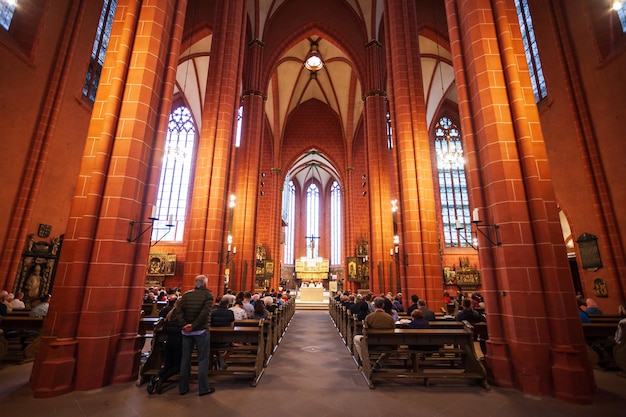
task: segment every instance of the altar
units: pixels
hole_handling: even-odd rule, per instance
[[[324,287],[306,287],[304,288],[300,288],[300,301],[315,302],[321,302],[325,301],[324,298]]]

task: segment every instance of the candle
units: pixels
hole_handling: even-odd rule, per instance
[[[227,248],[227,251],[230,252],[231,252],[231,245],[229,244]]]
[[[236,254],[237,251],[236,246],[233,246],[233,254]]]
[[[154,220],[158,219],[158,209],[155,205],[154,207],[153,205],[151,214],[150,219],[154,219]]]
[[[473,222],[480,222],[479,215],[479,210],[478,208],[474,208],[473,210],[472,219]]]
[[[390,256],[393,256],[394,254],[394,250],[392,249],[394,248],[390,249]]]
[[[397,245],[395,248],[395,252],[396,254],[399,253],[399,248]]]
[[[460,229],[464,228],[463,227],[460,221],[458,220],[460,219],[456,219],[455,226],[457,230]]]
[[[172,214],[171,213],[168,217],[168,221],[167,225],[173,225],[174,223],[174,215]]]

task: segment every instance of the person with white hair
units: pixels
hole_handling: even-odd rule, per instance
[[[216,390],[209,382],[208,376],[210,343],[210,312],[214,303],[213,293],[206,287],[208,279],[205,275],[198,275],[194,281],[194,289],[183,294],[179,308],[175,309],[176,320],[182,327],[183,340],[179,387],[179,395],[185,395],[189,390],[189,382],[191,371],[191,359],[194,346],[197,348],[199,396],[210,394]]]
[[[23,292],[18,292],[10,302],[11,306],[12,306],[13,310],[18,310],[25,309],[25,303],[23,302],[24,294]]]
[[[273,297],[268,295],[262,299],[265,304],[266,310],[271,313],[275,313],[274,312],[278,306],[277,306]]]

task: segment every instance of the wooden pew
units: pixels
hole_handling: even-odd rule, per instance
[[[264,321],[254,320],[256,326],[247,325],[231,327],[210,327],[210,333],[211,353],[209,363],[209,376],[227,375],[252,377],[252,386],[256,386],[263,372],[265,353]],[[145,362],[141,365],[137,385],[141,385],[149,381],[151,377],[157,374],[164,359],[164,344],[166,337],[164,332],[156,330],[153,339],[152,349]],[[225,351],[231,352],[227,360],[228,370],[218,370],[213,355]],[[238,346],[231,346],[234,342]]]
[[[255,387],[263,374],[264,368],[264,360],[265,348],[263,331],[264,325],[261,323],[256,327],[235,326],[234,328],[224,327],[210,327],[211,341],[211,353],[209,363],[209,376],[215,376],[227,375],[252,377],[251,386]],[[229,353],[226,361],[228,368],[224,370],[217,369],[215,358],[217,353],[225,351]],[[223,347],[224,343],[229,346]]]
[[[10,312],[9,312],[7,316],[9,317],[20,316],[24,317],[28,317],[30,313],[30,309],[15,309]]]
[[[143,336],[147,336],[147,332],[153,332],[155,325],[162,319],[158,317],[142,317],[139,322],[138,334]]]
[[[592,322],[590,323],[582,323],[583,332],[587,346],[587,352],[589,360],[593,366],[598,366],[601,358],[597,351],[605,351],[605,346],[613,342],[618,325],[618,322]]]
[[[0,348],[0,359],[2,360],[23,363],[34,360],[40,347],[40,334],[43,327],[44,319],[25,316],[5,316],[0,318],[0,328],[3,334],[2,338],[6,341]],[[4,355],[1,354],[4,350]]]
[[[157,317],[158,315],[158,306],[156,302],[155,302],[149,301],[151,302],[143,302],[142,307],[142,316],[145,317]]]
[[[591,321],[591,323],[612,323],[616,326],[623,317],[622,317],[618,315],[590,315],[589,317]]]
[[[406,329],[384,330],[363,329],[364,336],[363,343],[363,358],[369,358],[363,360],[362,372],[370,388],[374,388],[374,380],[381,378],[421,378],[427,386],[430,378],[465,378],[478,382],[484,389],[489,389],[486,371],[483,365],[477,358],[474,348],[473,334],[471,330],[464,328],[462,329]],[[383,369],[378,372],[374,372],[369,359],[378,357],[383,353],[391,353]],[[435,351],[426,350],[422,351],[409,349],[408,345],[431,346],[439,348]]]
[[[275,346],[273,346],[273,342],[271,320],[271,314],[267,320],[259,319],[255,319],[239,320],[235,321],[235,327],[252,327],[263,326],[263,336],[265,349],[264,350],[264,366],[268,365],[271,359]]]

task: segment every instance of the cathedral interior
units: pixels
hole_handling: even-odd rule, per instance
[[[615,315],[626,298],[626,212],[624,132],[626,101],[626,5],[613,0],[255,0],[57,0],[0,0],[0,117],[3,127],[0,157],[0,289],[23,294],[29,305],[47,292],[53,295],[30,381],[35,397],[49,397],[136,380],[141,351],[136,339],[142,296],[146,287],[192,289],[195,276],[204,273],[215,296],[229,289],[254,292],[320,285],[326,291],[401,295],[404,306],[415,293],[437,311],[446,307],[444,297],[479,292],[484,299],[489,335],[485,360],[491,383],[531,395],[587,404],[593,401],[595,387],[575,296],[594,299],[605,314]]]

